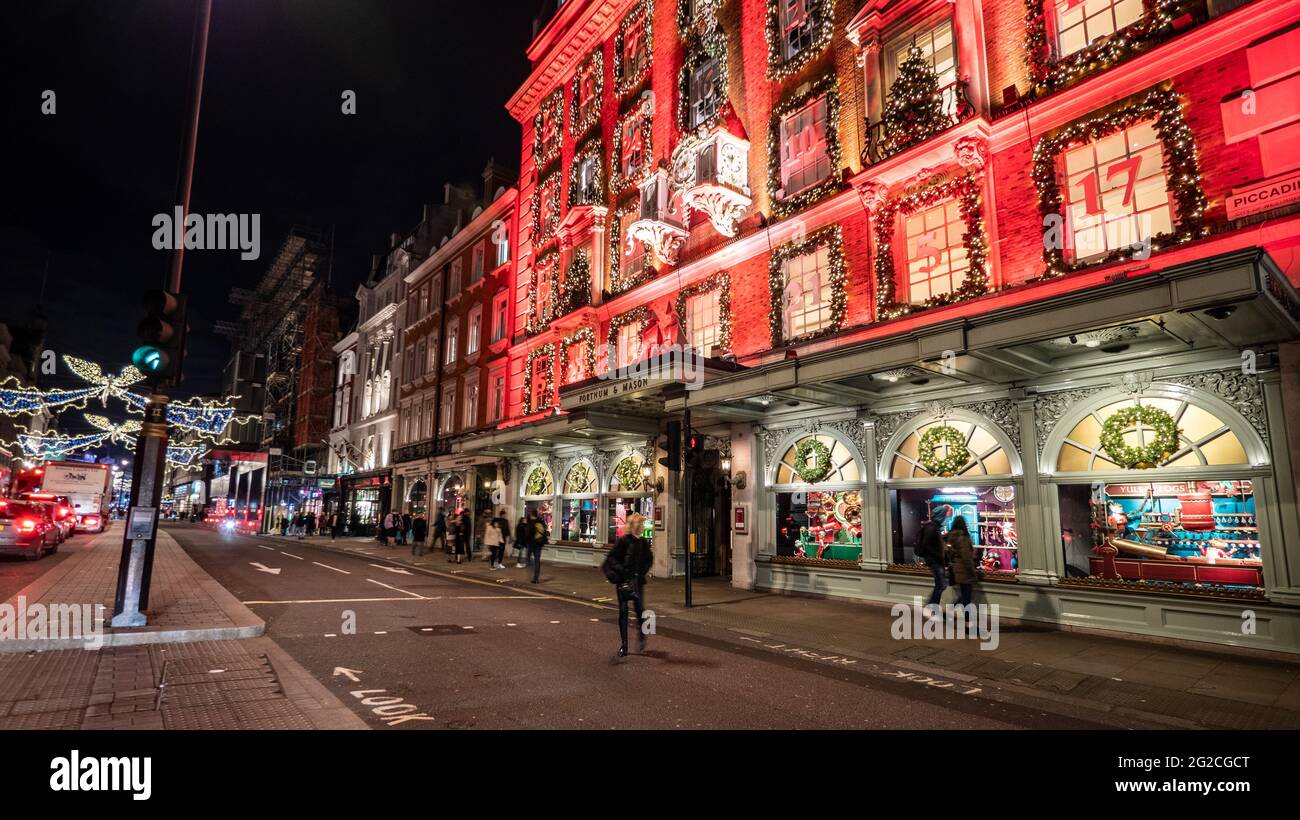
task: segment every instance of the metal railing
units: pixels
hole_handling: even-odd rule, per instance
[[[875,123],[867,122],[867,138],[862,157],[863,165],[873,165],[928,140],[929,136],[910,134],[889,135],[886,122],[882,120]],[[966,81],[959,79],[939,89],[944,105],[944,110],[948,112],[946,130],[961,123],[975,115],[976,109],[969,97]]]

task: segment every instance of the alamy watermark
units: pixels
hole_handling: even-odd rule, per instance
[[[896,640],[979,640],[980,650],[995,651],[1000,643],[999,630],[1000,605],[994,604],[949,604],[945,605],[923,604],[921,597],[913,597],[913,604],[899,603],[891,606],[891,614],[894,618],[891,628],[891,636]]]
[[[156,229],[152,238],[153,247],[158,250],[174,250],[179,247],[189,250],[217,250],[238,249],[242,260],[257,260],[260,256],[260,214],[212,214],[184,213],[182,208],[177,206],[172,213],[159,213],[152,218],[151,225]]]
[[[104,604],[28,604],[26,597],[19,595],[15,604],[0,603],[0,641],[36,641],[53,640],[80,641],[85,649],[98,650],[104,646]]]
[[[605,344],[601,359],[605,366],[597,368],[597,379],[605,381],[632,379],[644,379],[648,382],[665,381],[684,383],[687,390],[698,390],[703,386],[704,364],[707,354],[702,348],[678,344],[662,345],[654,344],[649,346],[647,355],[640,357],[633,363],[618,365],[617,345]]]

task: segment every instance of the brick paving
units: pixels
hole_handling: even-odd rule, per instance
[[[695,581],[691,610],[684,607],[684,588],[681,580],[652,579],[647,589],[648,606],[656,611],[660,628],[730,633],[732,640],[764,639],[763,644],[889,663],[933,675],[947,675],[985,689],[1027,692],[1047,700],[1109,712],[1120,710],[1154,720],[1156,725],[1240,729],[1300,729],[1300,661],[1183,643],[1155,643],[1125,636],[1058,630],[1027,623],[1003,623],[998,650],[981,652],[976,641],[894,640],[890,634],[892,619],[888,606],[863,602],[755,592],[734,588],[721,578]],[[314,537],[299,543],[374,557],[468,579],[575,598],[608,606],[612,588],[595,568],[544,563],[541,584],[530,585],[531,570],[516,569],[512,560],[504,571],[492,571],[484,560],[454,566],[438,553],[415,559],[406,547],[384,548],[371,539]]]

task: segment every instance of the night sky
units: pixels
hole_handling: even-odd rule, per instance
[[[368,274],[371,254],[387,252],[390,232],[406,233],[418,223],[423,202],[440,202],[445,181],[482,186],[480,174],[489,157],[514,170],[519,161],[519,128],[503,107],[528,74],[525,51],[539,3],[531,0],[214,0],[191,209],[195,213],[261,213],[261,258],[244,262],[234,250],[186,251],[183,277],[193,326],[181,395],[217,391],[229,341],[211,331],[214,321],[238,319],[238,308],[226,300],[230,288],[254,286],[291,226],[305,224],[334,237],[333,289],[349,297]],[[163,286],[170,254],[152,248],[152,217],[172,209],[183,126],[195,3],[190,0],[43,0],[4,3],[0,11],[0,63],[3,67],[6,143],[0,221],[0,321],[21,322],[40,301],[43,270],[49,266],[43,301],[49,317],[47,348],[96,360],[114,370],[129,362],[145,289]],[[357,92],[357,115],[344,117],[340,109],[345,88]],[[42,91],[55,90],[57,114],[41,115]]]

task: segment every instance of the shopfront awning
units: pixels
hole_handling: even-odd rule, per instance
[[[1088,288],[1064,279],[1024,286],[942,310],[955,318],[925,323],[919,316],[843,333],[843,338],[812,353],[721,377],[665,403],[669,413],[690,407],[708,419],[727,421],[754,420],[779,409],[864,406],[946,388],[1014,383],[1126,363],[1150,362],[1154,357],[1227,352],[1300,339],[1300,297],[1267,254],[1258,249],[1246,249],[1162,270],[1121,269]]]
[[[453,444],[453,454],[489,457],[506,457],[539,452],[547,452],[559,446],[613,446],[623,444],[643,443],[647,437],[656,435],[659,430],[658,417],[628,416],[588,410],[561,414],[509,428],[487,432],[461,439]]]

